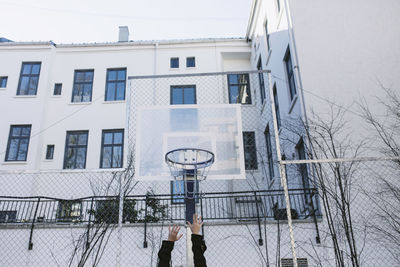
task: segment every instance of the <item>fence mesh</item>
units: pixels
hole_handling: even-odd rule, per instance
[[[399,159],[368,158],[348,160],[339,158],[332,160],[295,160],[316,157],[313,148],[304,141],[304,152],[299,145],[292,149],[297,156],[291,157],[285,141],[281,145],[287,156],[277,159],[272,107],[268,94],[270,89],[267,71],[224,73],[143,77],[131,77],[128,91],[125,136],[126,151],[124,169],[13,171],[0,171],[0,266],[156,266],[158,250],[168,234],[168,226],[175,224],[185,226],[185,211],[182,192],[169,181],[139,181],[135,179],[135,152],[137,111],[140,106],[166,106],[172,104],[171,88],[195,88],[194,104],[225,104],[238,101],[243,104],[241,108],[245,153],[246,180],[207,180],[201,183],[196,200],[196,210],[204,219],[204,235],[207,246],[206,257],[208,266],[294,266],[297,261],[297,266],[395,266],[400,264],[399,208],[400,204]],[[187,266],[186,231],[182,231],[184,235],[175,245],[172,255],[172,266]],[[289,203],[282,188],[280,170],[287,176]],[[305,138],[309,129],[298,130]],[[293,229],[294,240],[290,239],[289,228]],[[296,260],[291,249],[294,241]],[[288,221],[288,205],[292,221]],[[284,128],[280,132],[281,138],[286,133]]]

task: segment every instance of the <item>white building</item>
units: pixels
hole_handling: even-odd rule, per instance
[[[292,260],[287,222],[280,226],[274,220],[286,213],[276,153],[272,108],[279,114],[281,124],[293,118],[306,118],[312,110],[324,114],[328,101],[347,107],[361,93],[368,98],[380,92],[374,77],[394,88],[399,87],[399,34],[390,34],[382,28],[397,30],[399,5],[394,1],[380,5],[374,2],[312,4],[299,1],[283,0],[254,0],[252,6],[246,38],[130,42],[125,27],[120,28],[119,43],[72,44],[0,42],[0,113],[7,115],[0,117],[0,196],[4,197],[0,203],[0,234],[5,241],[0,247],[0,264],[7,266],[53,266],[55,261],[63,267],[71,256],[71,240],[87,230],[91,220],[94,200],[85,197],[115,195],[115,191],[94,191],[95,183],[98,187],[128,166],[130,145],[134,145],[135,115],[138,93],[152,105],[189,104],[218,104],[241,103],[242,120],[245,150],[246,180],[234,181],[208,181],[203,184],[203,192],[220,192],[214,200],[204,203],[204,217],[209,225],[205,234],[209,249],[206,254],[209,266],[277,266],[276,259]],[[104,266],[114,265],[127,266],[134,262],[138,266],[153,265],[163,224],[155,223],[147,233],[151,249],[142,247],[144,221],[133,224],[120,219],[117,233],[111,237],[112,249],[107,249],[100,263]],[[301,231],[296,240],[303,245],[296,256],[312,266],[319,262],[308,254],[312,249],[326,255],[326,266],[335,264],[329,241],[315,242],[316,230],[325,231],[327,226],[317,200],[313,198],[315,214],[306,209],[302,201],[304,192],[292,190],[291,203],[293,209],[294,231]],[[286,134],[295,145],[283,145],[281,152],[289,159],[305,159],[304,141],[280,128],[279,137]],[[169,181],[148,183],[142,182],[134,189],[133,195],[142,195],[152,189],[155,194],[177,193]],[[182,203],[170,196],[161,203],[169,205],[167,221],[181,221]],[[300,189],[311,187],[300,174],[288,177],[289,188]],[[177,244],[174,267],[185,263],[185,247]],[[181,100],[174,99],[173,88],[181,89]],[[45,200],[38,198],[26,199],[22,202],[15,198],[43,196]],[[270,90],[275,96],[275,106],[271,108]],[[107,146],[116,154],[106,158]],[[269,70],[269,74],[255,70]],[[183,97],[187,89],[188,98]]]

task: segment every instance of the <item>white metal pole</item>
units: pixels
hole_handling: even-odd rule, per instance
[[[279,168],[281,179],[281,183],[283,187],[284,191],[286,205],[288,224],[289,232],[290,236],[291,248],[293,256],[293,263],[294,267],[297,267],[297,260],[295,244],[292,222],[290,201],[288,189],[285,169],[285,165],[281,163],[281,153],[279,137],[278,129],[277,124],[277,119],[275,109],[275,104],[271,79],[271,74],[272,73],[268,72],[268,77],[270,97],[273,122],[274,133],[276,146],[277,157],[278,157]]]

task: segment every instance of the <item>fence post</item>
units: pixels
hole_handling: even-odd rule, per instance
[[[291,247],[293,259],[293,266],[298,267],[297,260],[295,242],[293,230],[292,221],[290,202],[287,182],[285,169],[285,165],[282,163],[280,145],[279,135],[278,131],[277,120],[275,109],[275,102],[274,98],[272,85],[271,80],[271,74],[272,73],[268,72],[268,80],[269,86],[270,100],[273,122],[274,134],[275,140],[275,144],[277,155],[279,165],[279,169],[281,178],[281,183],[283,187],[284,191],[286,206],[287,215],[289,232],[290,236]]]
[[[122,178],[120,175],[119,184],[119,206],[118,225],[118,245],[117,258],[117,262],[116,266],[121,266],[121,262],[122,244],[122,227],[123,217],[124,193],[124,189],[122,186]]]
[[[29,243],[28,246],[28,250],[32,250],[33,248],[33,244],[32,239],[34,227],[38,209],[40,201],[40,197],[39,196],[37,203],[34,215],[32,222],[30,233]]]
[[[147,238],[147,206],[148,198],[148,194],[146,194],[145,203],[145,210],[144,227],[144,237],[143,248],[147,248],[148,247]]]
[[[262,234],[260,220],[259,210],[258,203],[257,192],[254,192],[255,199],[257,212],[257,218],[259,233],[259,246],[263,246],[263,243]]]

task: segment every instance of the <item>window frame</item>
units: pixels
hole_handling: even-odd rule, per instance
[[[234,104],[251,105],[252,103],[251,91],[250,82],[250,78],[248,73],[238,73],[236,74],[229,74],[227,75],[228,85],[228,90],[229,104]],[[231,100],[231,86],[237,86],[238,88],[238,96],[236,96],[240,99],[241,92],[240,91],[240,86],[243,85],[247,85],[247,90],[246,90],[248,94],[249,103],[236,103],[238,102],[232,103]],[[231,75],[235,75],[239,76],[238,79],[238,83],[235,83],[231,84],[230,81],[230,77]],[[238,75],[244,75],[245,78],[246,76],[247,83],[241,83],[240,80],[240,76]]]
[[[245,170],[248,171],[253,171],[258,170],[258,160],[257,153],[256,136],[255,131],[244,131],[242,132],[243,136],[243,147],[245,163]],[[246,144],[245,141],[245,135],[246,135],[249,134],[253,140],[252,140],[254,144]],[[246,151],[252,154],[252,158],[250,163],[248,161],[246,164]],[[254,166],[250,164],[256,164]],[[247,149],[252,149],[250,150]]]
[[[27,124],[25,125],[10,125],[9,135],[8,140],[6,153],[5,160],[6,162],[21,161],[27,161],[28,152],[29,150],[30,138],[31,134],[32,126],[31,124]],[[11,139],[17,139],[18,141],[18,143],[16,155],[16,159],[9,159],[9,155],[11,142]],[[19,155],[21,140],[23,139],[27,139],[27,147],[24,159],[20,160],[18,160],[18,153]],[[14,128],[18,128],[17,127],[21,128],[21,133],[23,128],[29,128],[29,135],[27,136],[21,136],[21,134],[19,136],[12,138],[12,132]]]
[[[258,75],[259,80],[260,94],[261,100],[261,104],[265,104],[264,103],[266,99],[265,86],[264,73],[262,72],[259,72]],[[260,55],[257,65],[257,69],[260,71],[262,70],[262,60]]]
[[[269,170],[268,172],[270,177],[270,181],[272,181],[275,177],[275,173],[273,161],[272,142],[271,135],[269,127],[269,125],[268,124],[264,132],[266,147],[267,162]]]
[[[89,135],[89,131],[87,130],[80,130],[78,131],[67,131],[66,136],[65,147],[64,154],[63,169],[85,169],[86,167],[87,155],[88,143]],[[78,145],[80,144],[75,145],[72,147],[77,148],[85,147],[85,154],[83,168],[76,168],[76,156],[74,162],[74,167],[72,168],[68,168],[66,167],[67,157],[67,152],[69,147],[70,147],[68,143],[69,136],[73,134],[78,134],[78,135],[82,134],[86,134],[86,145]],[[79,135],[78,137],[78,143],[79,143]]]
[[[78,70],[74,70],[74,78],[72,92],[71,103],[81,103],[92,102],[93,89],[94,75],[94,69],[76,69]],[[75,86],[79,84],[84,84],[82,85],[89,84],[91,85],[90,94],[90,100],[88,101],[82,101],[84,95],[82,90],[82,94],[80,96],[80,101],[74,101],[75,91]],[[85,82],[78,82],[76,81],[77,75],[78,72],[84,72],[86,76],[86,72],[92,72],[92,80],[89,82],[83,81]]]
[[[196,60],[195,56],[190,56],[192,57],[186,57],[186,68],[195,68],[196,66]],[[193,60],[193,66],[189,66],[190,59],[191,60]]]
[[[109,129],[107,130],[102,130],[101,148],[100,159],[100,168],[108,169],[115,168],[121,168],[123,167],[124,159],[124,129]],[[114,151],[114,147],[121,147],[121,162],[120,166],[113,167],[113,160],[111,163],[111,167],[104,167],[103,165],[104,147],[112,147],[111,158],[113,158]],[[122,144],[114,144],[114,134],[117,133],[122,133]],[[111,133],[113,134],[112,139],[112,144],[104,144],[105,136],[106,133]]]
[[[197,104],[197,94],[196,85],[192,84],[193,85],[171,85],[170,88],[170,104],[173,105],[178,105],[193,104]],[[185,103],[185,88],[193,88],[194,90],[194,103]],[[173,90],[176,89],[182,89],[182,104],[173,104]]]
[[[274,83],[273,88],[274,106],[277,121],[277,125],[278,131],[279,131],[281,127],[281,121],[279,105],[279,101],[277,92],[276,83]]]
[[[293,63],[291,56],[290,48],[288,45],[284,58],[284,62],[286,74],[287,84],[289,95],[290,102],[293,102],[297,95],[296,83],[295,79]],[[293,86],[292,88],[291,83],[292,81]]]
[[[9,76],[0,76],[0,88],[5,88],[7,87],[8,77]],[[2,86],[3,84],[4,82],[4,86]]]
[[[55,144],[54,146],[54,144],[50,145],[47,145],[46,148],[46,154],[45,158],[46,160],[50,160],[54,159]]]
[[[17,90],[17,95],[25,96],[26,95],[37,95],[37,91],[39,83],[40,74],[41,68],[41,62],[22,62],[19,79]],[[26,94],[22,94],[21,91],[21,82],[23,77],[28,77],[28,87],[27,92]],[[32,78],[37,78],[37,83],[33,94],[30,94],[29,91],[29,86],[31,79]],[[31,70],[29,74],[23,74],[23,70],[25,65],[32,65],[31,68]],[[33,65],[39,65],[39,69],[38,74],[32,74],[32,69]]]
[[[170,60],[170,69],[179,69],[180,67],[179,57],[171,57]],[[177,65],[175,68],[173,65],[173,61],[176,60],[177,60]]]
[[[62,83],[55,83],[54,85],[53,96],[61,96],[62,92]]]
[[[126,90],[127,72],[127,68],[122,67],[120,68],[108,68],[106,74],[106,79],[105,92],[104,101],[108,102],[115,101],[125,101],[126,97]],[[121,71],[125,71],[125,79],[123,80],[124,84],[124,88],[123,99],[117,99],[117,85],[122,82],[122,80],[118,80],[118,72]],[[114,94],[114,99],[109,100],[108,98],[107,100],[108,92],[108,87],[109,83],[114,83],[114,87],[115,91]],[[117,73],[116,80],[109,80],[109,71],[117,71]]]

